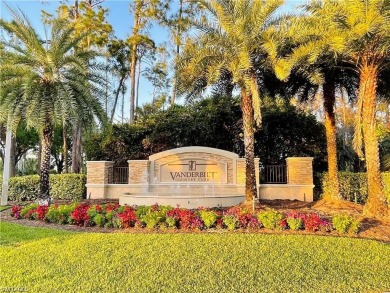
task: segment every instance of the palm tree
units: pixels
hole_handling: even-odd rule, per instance
[[[388,212],[381,180],[378,141],[375,116],[377,99],[378,83],[382,73],[390,63],[390,4],[388,0],[328,0],[326,1],[314,1],[308,6],[308,10],[318,19],[322,19],[321,23],[327,23],[327,29],[324,33],[324,38],[328,42],[330,51],[339,56],[346,62],[353,66],[358,74],[359,80],[355,136],[354,140],[355,148],[362,157],[362,147],[364,142],[364,149],[367,172],[368,190],[368,196],[364,211],[365,215],[382,216]]]
[[[332,202],[336,202],[342,199],[339,189],[336,134],[336,122],[335,111],[336,91],[346,90],[350,98],[355,97],[356,83],[356,77],[353,72],[349,72],[344,68],[348,64],[342,64],[341,61],[328,50],[329,45],[322,37],[322,32],[326,25],[318,26],[317,20],[312,27],[313,22],[304,17],[302,22],[298,18],[298,23],[295,28],[294,40],[296,45],[293,45],[292,51],[285,59],[279,60],[286,63],[284,72],[280,71],[282,80],[286,78],[286,75],[290,75],[290,82],[294,84],[298,87],[295,91],[300,100],[307,100],[313,97],[317,94],[322,94],[323,105],[325,116],[324,123],[326,132],[328,172],[327,188],[324,196],[324,200]],[[307,80],[302,80],[299,75]],[[293,80],[298,79],[298,83]]]
[[[100,84],[104,84],[98,73],[98,66],[92,65],[92,60],[96,55],[90,51],[80,51],[74,49],[82,39],[83,36],[76,38],[72,37],[73,27],[63,21],[54,21],[51,28],[51,38],[50,43],[44,44],[24,14],[10,9],[14,19],[10,22],[0,19],[0,26],[6,31],[14,36],[17,42],[2,41],[3,49],[0,58],[1,81],[0,100],[0,120],[4,120],[8,115],[15,126],[22,119],[27,120],[27,125],[38,129],[41,139],[40,188],[39,199],[49,201],[49,182],[50,154],[54,125],[81,118],[92,122],[95,116],[104,122],[105,115],[100,103],[95,96],[101,94]],[[94,67],[95,71],[89,70]]]
[[[208,14],[195,24],[201,33],[196,39],[188,40],[185,46],[179,62],[180,71],[178,92],[182,91],[191,92],[201,85],[217,83],[222,74],[229,72],[235,85],[240,89],[246,164],[246,180],[245,199],[249,203],[257,194],[254,158],[254,128],[261,125],[260,98],[257,77],[257,71],[266,68],[271,68],[276,59],[276,51],[273,36],[277,31],[273,25],[275,11],[283,4],[283,0],[200,0],[200,4]]]

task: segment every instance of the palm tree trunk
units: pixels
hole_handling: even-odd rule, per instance
[[[62,173],[68,173],[68,155],[66,131],[66,124],[64,120],[63,122],[63,131],[62,135],[63,143],[63,160],[64,172]]]
[[[81,169],[81,121],[77,121],[74,128],[73,138],[72,153],[72,173],[80,173]]]
[[[43,201],[48,201],[50,197],[49,188],[49,172],[50,168],[51,148],[52,142],[53,128],[50,122],[48,122],[45,127],[42,131],[41,136],[42,140],[41,141],[41,150],[40,173],[40,179],[39,194],[38,198]]]
[[[252,99],[251,95],[247,93],[245,89],[241,89],[241,103],[243,123],[244,138],[244,142],[246,165],[245,200],[247,203],[251,203],[255,197],[257,199],[256,173],[255,169],[254,156],[254,115],[252,103]]]
[[[11,158],[10,163],[10,167],[9,176],[11,177],[15,176],[16,164],[16,155],[15,157],[16,149],[16,138],[13,134],[11,138],[10,156]]]
[[[363,211],[365,215],[380,217],[384,216],[388,211],[385,201],[383,186],[381,180],[378,140],[376,133],[376,121],[375,117],[376,109],[376,96],[378,73],[378,67],[369,64],[365,64],[360,69],[359,99],[362,99],[363,104],[362,111],[362,126],[367,173],[368,192],[368,196],[366,204]]]
[[[335,82],[332,76],[325,76],[325,82],[323,85],[323,98],[325,114],[325,125],[327,146],[328,164],[328,175],[327,190],[323,198],[328,201],[336,201],[340,200],[339,187],[338,173],[337,154],[336,131],[335,118],[334,108],[335,102]]]

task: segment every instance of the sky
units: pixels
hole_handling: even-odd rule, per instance
[[[60,2],[55,0],[9,0],[7,1],[1,0],[0,11],[0,17],[9,21],[11,18],[10,14],[4,3],[6,3],[13,8],[20,8],[26,15],[36,30],[44,36],[44,31],[41,19],[41,11],[44,10],[50,13],[54,14],[57,7],[59,6]],[[133,19],[129,7],[131,0],[107,0],[100,5],[109,10],[107,20],[112,26],[116,37],[120,39],[125,39],[130,35],[133,23]],[[160,27],[155,24],[151,30],[151,37],[157,45],[165,43],[170,41],[168,31]],[[152,98],[152,86],[145,78],[141,78],[140,85],[140,105],[147,102],[151,102]],[[292,11],[294,6],[301,4],[305,0],[287,0],[286,3],[280,13]],[[125,100],[125,117],[129,117],[129,93],[126,93]],[[72,0],[68,1],[69,5],[75,1]],[[116,119],[118,119],[119,115],[116,115]]]

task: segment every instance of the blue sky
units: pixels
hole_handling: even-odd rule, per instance
[[[24,0],[15,0],[7,1],[1,0],[0,11],[0,16],[5,19],[9,20],[10,16],[8,11],[4,4],[4,2],[13,8],[18,7],[26,14],[34,27],[43,34],[43,26],[41,22],[41,11],[44,10],[50,13],[54,13],[60,2],[53,0],[32,0],[28,1]],[[122,39],[128,37],[131,32],[133,21],[129,8],[130,1],[112,0],[107,0],[101,4],[105,8],[109,8],[109,13],[107,19],[109,23],[113,26],[115,36]],[[155,24],[151,30],[151,37],[157,44],[161,44],[165,42],[169,42],[169,36],[166,30],[156,25]],[[152,87],[145,79],[141,79],[140,86],[140,104],[151,101],[151,97]],[[287,0],[282,12],[291,11],[295,5],[302,4],[303,0]],[[128,99],[129,94],[126,94],[125,101],[125,115],[128,117],[129,108]],[[72,0],[68,0],[69,5],[75,1]]]

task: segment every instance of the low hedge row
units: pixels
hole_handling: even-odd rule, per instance
[[[50,194],[54,199],[71,200],[78,201],[85,198],[86,190],[85,186],[86,182],[86,174],[53,174],[49,176],[50,186]],[[39,175],[31,175],[29,176],[11,177],[9,181],[9,195],[8,197],[10,201],[32,201],[36,199],[39,192]]]
[[[274,209],[270,209],[256,213],[251,213],[246,209],[235,207],[225,210],[202,208],[191,210],[183,208],[157,205],[149,206],[130,207],[117,204],[91,205],[84,203],[79,204],[74,203],[69,205],[61,205],[43,206],[36,204],[31,204],[25,207],[17,205],[11,208],[11,215],[17,219],[21,218],[63,224],[70,224],[82,226],[94,226],[110,228],[127,228],[134,227],[155,229],[160,228],[202,230],[211,228],[232,230],[237,229],[252,229],[256,230],[262,228],[283,230],[287,229],[296,230],[320,231],[329,232],[334,229],[341,233],[358,233],[360,221],[350,216],[341,214],[333,217],[332,222],[322,218],[317,213],[302,213],[294,210],[284,214]]]
[[[340,172],[339,173],[339,190],[344,200],[365,204],[367,197],[367,180],[366,173]],[[326,172],[318,175],[316,182],[316,187],[317,191],[321,194],[325,193],[328,187],[327,184],[327,180],[328,176]],[[382,180],[384,187],[385,195],[387,198],[389,204],[390,202],[390,172],[383,172],[382,175]]]

